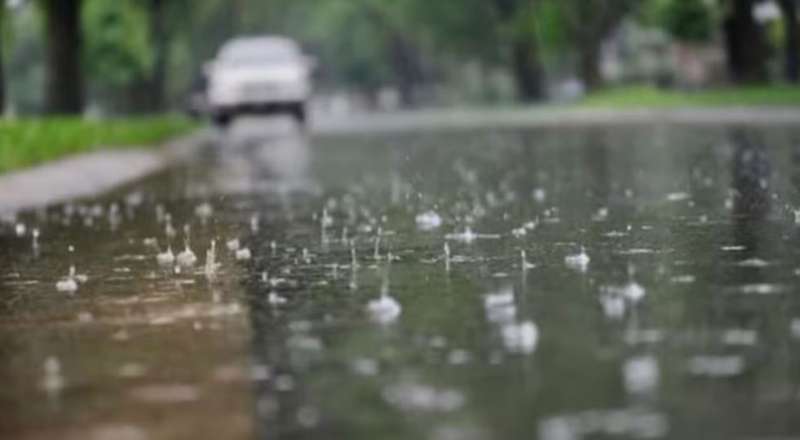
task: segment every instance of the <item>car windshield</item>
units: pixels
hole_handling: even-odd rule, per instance
[[[248,65],[277,64],[285,64],[295,62],[299,55],[298,51],[293,45],[283,42],[260,42],[262,41],[250,42],[236,42],[222,49],[219,59],[223,64],[239,66]]]

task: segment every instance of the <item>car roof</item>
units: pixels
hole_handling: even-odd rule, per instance
[[[300,53],[300,48],[298,44],[290,38],[278,36],[260,36],[256,37],[241,37],[231,40],[223,45],[219,52],[220,58],[226,58],[243,54],[262,53]]]

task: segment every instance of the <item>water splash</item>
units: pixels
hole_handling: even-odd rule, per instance
[[[388,294],[388,286],[384,285],[381,290],[381,296],[377,299],[372,300],[368,303],[366,308],[371,320],[384,325],[392,323],[398,319],[402,311],[402,306],[392,297]]]
[[[428,231],[433,230],[439,228],[442,224],[442,218],[436,211],[430,210],[419,214],[415,217],[415,221],[418,229],[424,231]]]
[[[76,277],[76,273],[75,266],[70,266],[68,275],[64,278],[60,280],[56,283],[56,290],[60,292],[72,293],[78,290],[78,283]]]
[[[157,263],[162,266],[167,266],[172,265],[175,261],[175,256],[169,244],[167,250],[164,252],[158,253],[156,256]]]
[[[586,252],[584,247],[582,245],[580,253],[571,255],[567,255],[564,260],[566,265],[570,268],[581,272],[585,272],[588,268],[590,262],[590,258]]]

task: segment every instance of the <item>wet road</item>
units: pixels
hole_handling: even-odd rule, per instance
[[[235,439],[254,438],[429,439],[732,438],[787,438],[800,435],[800,300],[796,299],[800,280],[800,210],[800,128],[681,125],[435,131],[364,135],[308,136],[281,120],[243,120],[205,146],[196,159],[99,198],[8,216],[0,228],[0,437],[28,439]]]

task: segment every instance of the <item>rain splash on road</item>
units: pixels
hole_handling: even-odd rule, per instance
[[[0,232],[0,436],[18,438],[144,439],[181,438],[513,439],[786,437],[800,433],[796,415],[800,370],[800,302],[794,298],[800,281],[800,130],[785,128],[678,126],[478,130],[312,137],[277,121],[246,120],[219,134],[193,161],[100,197],[4,217]]]

